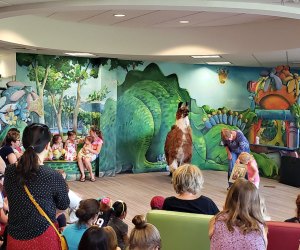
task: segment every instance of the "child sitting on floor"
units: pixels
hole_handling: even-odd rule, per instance
[[[91,150],[93,146],[92,144],[94,140],[92,136],[86,136],[84,140],[84,144],[82,148],[80,150],[78,154],[79,157],[80,155],[82,159],[87,158],[92,158],[93,156],[93,152],[92,154],[90,150]]]
[[[63,146],[63,141],[61,135],[57,134],[53,136],[52,141],[52,146],[51,148],[53,156],[53,160],[63,160],[65,155],[66,151]]]
[[[70,161],[75,161],[77,157],[76,150],[77,150],[76,133],[73,131],[68,131],[67,134],[68,138],[65,144],[65,149],[66,151],[65,156],[65,160]]]
[[[99,199],[100,207],[100,209],[98,217],[96,223],[99,227],[105,227],[107,226],[113,212],[111,199],[108,197],[104,197]]]
[[[123,250],[125,250],[128,245],[129,241],[128,232],[128,225],[123,221],[126,217],[127,213],[127,207],[126,203],[120,200],[119,200],[115,202],[114,203],[112,207],[113,209],[113,215],[110,219],[108,226],[111,226],[115,231],[117,236],[118,242],[118,246]]]

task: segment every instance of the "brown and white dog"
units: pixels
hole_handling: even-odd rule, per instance
[[[178,109],[176,113],[176,123],[172,126],[171,130],[167,135],[165,143],[165,149],[164,147],[166,159],[171,174],[181,165],[185,163],[190,163],[192,158],[192,134],[189,119],[188,117],[189,111],[188,103],[179,102]]]

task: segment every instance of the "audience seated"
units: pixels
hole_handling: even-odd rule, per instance
[[[201,194],[201,190],[204,182],[203,176],[201,170],[197,167],[193,165],[189,164],[184,164],[178,168],[173,172],[172,179],[173,187],[178,196],[174,196],[166,198],[164,202],[163,208],[164,210],[173,211],[183,212],[204,214],[213,215],[218,214],[219,210],[214,202],[209,198]]]
[[[260,199],[258,190],[254,184],[249,181],[239,177],[234,183],[229,190],[226,199],[224,208],[221,212],[211,219],[209,231],[209,236],[211,240],[210,248],[213,250],[254,249],[263,250],[267,248],[267,227],[262,214],[260,206]]]
[[[297,197],[296,202],[296,217],[295,217],[285,220],[285,222],[287,222],[300,223],[300,193]]]
[[[1,148],[0,149],[0,155],[4,161],[6,165],[12,164],[16,163],[18,159],[22,154],[23,153],[19,152],[20,148],[20,134],[19,130],[15,129],[10,129],[12,130],[9,130],[3,142],[3,144]]]
[[[99,228],[98,226],[92,226],[83,233],[85,234],[83,234],[78,247],[78,250],[108,250],[108,238],[103,228]]]
[[[108,226],[111,226],[115,231],[117,236],[118,242],[118,246],[123,250],[125,250],[128,244],[128,225],[123,221],[126,217],[127,213],[127,206],[125,202],[119,200],[119,201],[114,202],[113,206],[113,215],[110,219]]]
[[[107,226],[103,227],[103,228],[107,236],[108,240],[108,250],[121,250],[118,246],[117,236],[113,228],[109,226]]]
[[[77,216],[79,220],[75,223],[67,226],[63,232],[63,234],[65,237],[67,241],[69,248],[69,250],[77,250],[81,238],[84,233],[89,227],[93,225],[97,218],[99,210],[99,204],[97,200],[95,199],[87,199],[81,201],[79,207],[76,211],[76,216]]]
[[[159,250],[161,247],[161,239],[160,234],[157,228],[153,225],[149,223],[146,223],[145,217],[142,215],[137,215],[132,219],[132,222],[135,226],[135,228],[131,230],[129,241],[129,250]]]
[[[100,209],[96,224],[100,227],[104,227],[107,226],[110,219],[113,213],[112,204],[111,199],[107,197],[104,197],[99,199]]]

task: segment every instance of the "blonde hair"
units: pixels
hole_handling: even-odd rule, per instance
[[[129,241],[129,250],[149,250],[160,249],[161,245],[161,241],[160,234],[158,230],[155,226],[151,224],[146,222],[145,217],[142,215],[136,215],[132,220],[132,222],[135,226],[135,228],[131,230]]]
[[[114,230],[111,226],[105,226],[107,227],[103,227],[105,233],[108,239],[108,250],[116,250],[118,246],[117,236]]]
[[[265,225],[260,205],[260,198],[258,190],[253,183],[243,178],[238,178],[240,179],[236,180],[229,190],[226,199],[225,203],[224,210],[217,215],[217,219],[223,215],[227,215],[223,219],[226,224],[229,231],[233,231],[235,226],[239,228],[244,234],[248,233],[252,231],[260,231],[259,223]]]
[[[225,140],[231,137],[232,133],[232,131],[230,129],[224,128],[221,130],[221,135],[222,139],[226,139]]]
[[[194,195],[200,192],[203,186],[204,180],[203,176],[201,171],[197,166],[189,164],[184,164],[178,168],[173,172],[172,179],[173,187],[175,191],[177,194],[181,194],[187,192],[194,194]]]
[[[250,154],[246,152],[242,152],[238,157],[238,158],[240,162],[240,163],[245,164],[246,164],[251,160],[253,159],[253,156]]]

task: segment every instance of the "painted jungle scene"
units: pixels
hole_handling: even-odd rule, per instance
[[[16,80],[7,83],[0,96],[0,112],[1,138],[10,127],[17,127],[22,131],[27,123],[38,122],[48,124],[53,134],[66,135],[67,131],[74,130],[79,138],[87,134],[90,126],[95,125],[101,128],[104,136],[104,142],[100,155],[100,176],[126,172],[140,173],[138,172],[166,171],[167,167],[164,152],[164,146],[166,135],[174,124],[178,102],[188,102],[190,106],[189,118],[192,130],[193,142],[193,155],[192,162],[202,169],[227,170],[228,162],[225,149],[220,144],[220,130],[227,127],[241,130],[249,139],[250,143],[254,143],[254,139],[257,135],[261,136],[261,142],[267,143],[276,138],[280,138],[280,146],[296,145],[291,133],[297,133],[299,116],[298,105],[299,85],[293,72],[290,80],[282,80],[273,69],[261,73],[266,69],[258,68],[228,67],[222,68],[211,66],[177,64],[158,62],[129,61],[105,58],[85,58],[28,54],[17,54],[17,71]],[[273,177],[278,174],[278,164],[266,154],[257,154],[253,152],[263,176]],[[273,98],[267,99],[268,93],[278,96],[277,91],[282,91],[286,90],[291,97],[280,106],[273,106]],[[274,120],[281,121],[275,124]]]

